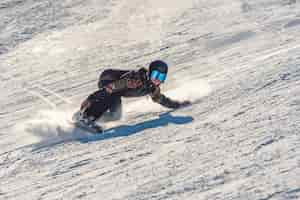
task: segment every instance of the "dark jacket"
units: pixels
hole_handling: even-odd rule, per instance
[[[169,108],[177,108],[181,106],[180,102],[172,100],[161,93],[160,88],[154,85],[149,78],[148,74],[148,70],[144,68],[140,68],[140,69],[136,71],[130,70],[119,70],[109,69],[104,71],[100,76],[99,82],[98,84],[99,88],[103,88],[111,84],[112,92],[115,95],[126,97],[138,97],[148,95],[150,95],[153,101],[162,105]],[[136,88],[128,88],[128,81],[130,80],[138,81],[142,84]]]

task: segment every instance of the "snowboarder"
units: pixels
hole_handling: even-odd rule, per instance
[[[108,69],[103,71],[100,76],[98,84],[99,90],[93,93],[81,104],[80,111],[74,114],[73,119],[82,126],[95,130],[97,132],[101,132],[102,128],[95,123],[100,117],[105,122],[121,119],[122,110],[121,97],[136,97],[150,95],[153,101],[169,108],[178,108],[183,106],[190,105],[190,101],[185,101],[181,102],[172,100],[161,93],[160,88],[160,84],[164,82],[167,76],[168,70],[168,65],[163,61],[157,60],[150,63],[148,70],[143,67],[137,70],[124,70]]]

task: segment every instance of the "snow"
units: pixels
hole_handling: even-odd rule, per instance
[[[128,199],[132,200],[151,199],[300,199],[300,137],[300,67],[299,2],[291,0],[254,0],[166,1],[119,0],[99,1],[24,1],[6,0],[0,3],[0,78],[1,84],[0,109],[0,199]],[[105,134],[95,136],[74,128],[69,122],[72,113],[76,111],[83,99],[97,88],[97,79],[101,71],[106,68],[136,69],[138,65],[146,66],[154,59],[164,59],[170,64],[170,71],[167,80],[162,89],[167,96],[180,100],[191,99],[193,105],[177,110],[170,110],[153,103],[148,97],[123,100],[124,111],[122,120],[103,125],[108,129]]]

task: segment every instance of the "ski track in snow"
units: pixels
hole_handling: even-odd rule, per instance
[[[100,1],[62,1],[44,2],[6,0],[0,4],[0,70],[1,92],[0,99],[0,199],[126,199],[130,200],[153,199],[196,199],[300,199],[300,137],[300,68],[299,1],[257,1],[230,0],[192,1],[146,1],[136,0],[129,2],[124,0]],[[105,68],[135,68],[136,64],[146,66],[150,61],[157,58],[166,60],[170,65],[168,79],[162,90],[169,97],[180,100],[191,99],[193,105],[177,110],[170,110],[153,103],[148,97],[135,99],[124,99],[124,111],[122,120],[106,124],[107,132],[102,135],[92,135],[72,127],[68,121],[83,99],[95,89],[99,73]]]

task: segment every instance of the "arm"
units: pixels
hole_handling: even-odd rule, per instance
[[[124,79],[117,80],[110,84],[105,87],[106,91],[110,93],[113,93],[128,89],[133,89],[138,87],[142,85],[142,82],[139,80],[126,78]]]
[[[123,74],[118,80],[116,80],[112,83],[105,87],[107,92],[112,93],[122,91],[128,89],[134,89],[142,86],[143,85],[143,81],[147,79],[147,70],[144,68],[140,68],[139,70],[135,71],[128,71],[128,72]]]
[[[173,100],[160,93],[160,89],[159,87],[155,89],[155,90],[151,95],[152,100],[157,103],[161,104],[163,106],[168,108],[172,108],[176,109],[183,106],[189,105],[191,103],[188,101],[181,102],[174,100]]]

